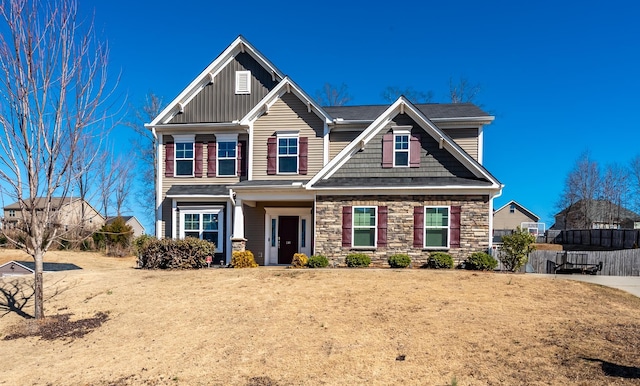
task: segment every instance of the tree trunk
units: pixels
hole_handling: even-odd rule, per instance
[[[34,257],[35,267],[34,293],[35,307],[35,318],[40,319],[44,318],[43,297],[43,255],[42,251],[37,251]]]

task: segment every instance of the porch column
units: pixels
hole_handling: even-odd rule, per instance
[[[236,197],[234,209],[233,230],[233,234],[231,238],[232,244],[232,251],[245,251],[246,247],[246,239],[244,236],[244,216],[242,200]]]

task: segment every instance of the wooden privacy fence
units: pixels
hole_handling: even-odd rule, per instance
[[[597,272],[597,275],[619,276],[640,276],[640,249],[625,249],[627,250],[604,251],[534,251],[529,256],[529,264],[535,273],[554,273],[554,265],[562,263],[562,255],[566,253],[566,261],[578,264],[591,264],[596,265],[600,262],[603,263],[601,271]]]
[[[597,246],[616,249],[626,249],[637,248],[640,244],[640,230],[636,229],[587,229],[585,230],[562,230],[558,238],[554,240],[555,243],[591,246]]]

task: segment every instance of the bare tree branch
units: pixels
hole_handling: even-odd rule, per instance
[[[325,83],[322,89],[316,92],[316,101],[323,106],[342,106],[348,103],[353,100],[353,97],[348,93],[347,89],[348,89],[347,85],[343,83],[338,87],[329,83]]]

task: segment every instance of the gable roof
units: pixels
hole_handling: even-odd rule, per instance
[[[240,122],[241,125],[247,125],[254,121],[260,116],[266,112],[268,112],[271,106],[286,93],[292,93],[307,105],[309,113],[312,111],[327,124],[332,121],[332,117],[312,98],[294,82],[287,76],[272,90],[251,110],[247,114]]]
[[[494,177],[481,165],[440,129],[415,106],[405,98],[401,96],[375,119],[370,125],[337,155],[319,172],[312,178],[307,187],[312,189],[319,181],[328,179],[357,152],[361,149],[379,133],[392,118],[399,114],[407,114],[434,139],[440,143],[441,148],[445,148],[478,179],[475,186],[495,190],[500,190],[502,186],[498,180]],[[489,182],[489,186],[481,181],[483,180]],[[321,182],[317,187],[323,187]]]
[[[192,81],[189,85],[156,116],[150,124],[144,125],[150,127],[166,123],[177,113],[181,111],[186,104],[190,101],[208,84],[214,79],[216,74],[220,71],[239,53],[246,52],[266,69],[271,72],[273,77],[277,79],[284,79],[284,74],[279,70],[264,56],[240,34],[227,48]]]
[[[556,216],[565,215],[571,211],[579,210],[581,208],[586,204],[586,200],[590,202],[589,212],[589,218],[595,222],[608,222],[611,218],[612,209],[616,219],[622,220],[626,219],[634,221],[640,221],[640,214],[634,212],[628,209],[618,205],[608,200],[601,199],[593,200],[588,200],[582,199],[577,202],[564,209],[560,212],[556,214]]]
[[[76,201],[81,199],[78,197],[51,197],[51,208],[57,208],[62,206]],[[46,203],[46,199],[43,197],[37,197],[35,200],[35,209],[43,209]],[[16,202],[4,207],[5,210],[14,209],[21,209],[19,202]],[[27,207],[31,206],[32,200],[27,198],[24,202]]]
[[[530,217],[536,219],[536,223],[541,218],[514,200],[512,200],[507,203],[498,209],[494,210],[494,214],[504,209],[512,204],[516,205],[520,210],[520,211],[525,213],[526,214]]]
[[[414,104],[415,107],[431,120],[470,119],[474,119],[486,121],[493,121],[494,117],[489,115],[477,106],[470,103],[460,103],[456,104]],[[342,120],[347,121],[373,121],[387,109],[390,105],[365,105],[361,106],[334,106],[324,107],[325,111],[338,121]]]

